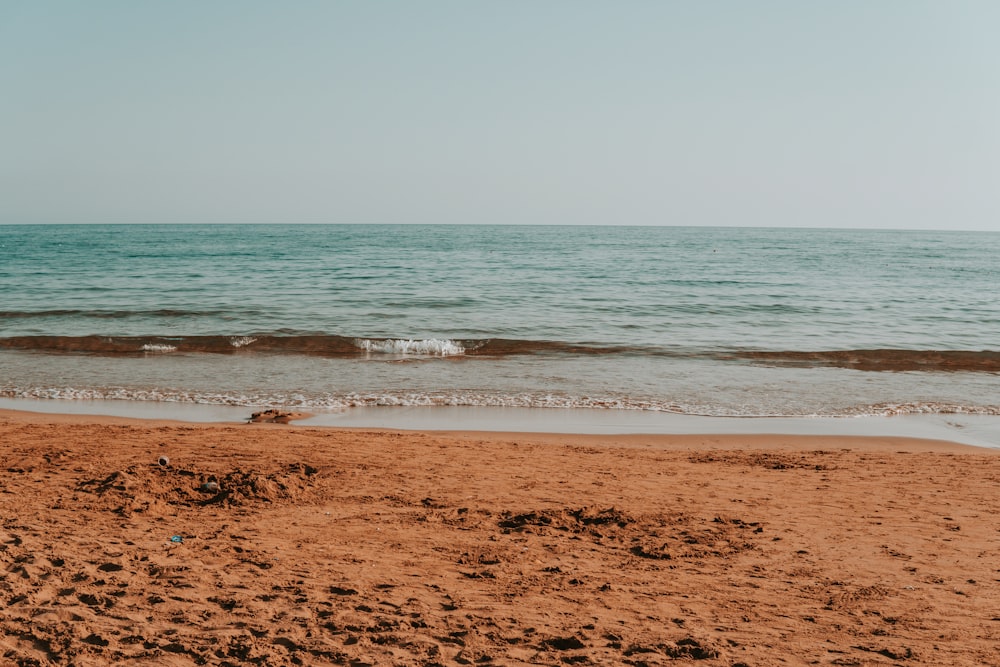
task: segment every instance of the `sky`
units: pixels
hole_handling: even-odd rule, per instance
[[[1000,3],[993,0],[844,0],[830,3],[793,0],[496,0],[298,0],[289,2],[246,0],[1,0],[0,5],[0,223],[396,223],[701,225],[1000,230]]]

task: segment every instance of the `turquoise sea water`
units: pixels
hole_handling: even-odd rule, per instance
[[[0,397],[160,401],[338,410],[361,406],[490,406],[618,409],[724,416],[840,416],[926,413],[1000,415],[1000,233],[661,227],[358,226],[288,225],[260,226],[29,226],[0,226]]]

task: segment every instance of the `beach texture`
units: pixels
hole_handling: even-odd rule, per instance
[[[0,663],[15,665],[105,665],[130,660],[156,665],[435,665],[696,664],[713,665],[1000,665],[1000,460],[996,452],[916,440],[786,436],[570,436],[320,429],[277,424],[199,425],[0,412]]]

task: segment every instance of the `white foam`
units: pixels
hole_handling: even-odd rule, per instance
[[[465,351],[464,347],[452,340],[446,339],[390,339],[382,340],[358,339],[354,342],[359,348],[370,353],[376,353],[402,355],[451,356],[463,355]]]
[[[909,403],[883,403],[855,408],[851,414],[855,416],[875,416],[888,417],[906,415],[943,415],[977,415],[996,416],[1000,415],[1000,406],[972,406],[948,403],[932,402],[913,402]]]
[[[244,336],[240,337],[232,337],[229,341],[232,347],[239,348],[247,346],[252,344],[257,341],[257,338],[249,336]]]
[[[142,345],[141,350],[145,352],[164,353],[172,352],[177,350],[176,346],[165,344],[147,344]]]
[[[307,410],[338,411],[356,408],[396,407],[548,408],[569,410],[580,409],[613,412],[631,412],[666,413],[691,416],[770,419],[779,418],[820,419],[837,418],[849,420],[868,417],[880,418],[921,415],[944,415],[994,417],[1000,416],[1000,406],[976,406],[942,403],[911,403],[866,405],[825,413],[768,413],[715,406],[611,397],[585,397],[556,394],[465,392],[387,392],[328,394],[269,392],[229,392],[191,391],[172,388],[153,388],[111,387],[98,388],[52,387],[22,387],[0,386],[0,398],[45,399],[80,401],[107,400],[258,407],[263,405]]]

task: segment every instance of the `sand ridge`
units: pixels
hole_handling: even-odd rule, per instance
[[[673,664],[680,661],[709,665],[1000,665],[1000,503],[996,452],[899,440],[785,438],[713,436],[603,438],[322,429],[266,424],[203,426],[0,413],[0,600],[0,652],[6,665],[103,665],[130,659],[166,665]]]

